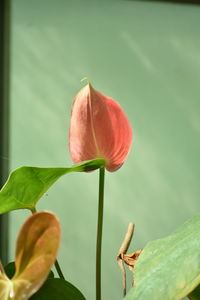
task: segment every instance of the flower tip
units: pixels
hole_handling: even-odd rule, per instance
[[[87,77],[85,77],[81,79],[80,82],[83,83],[81,82],[86,82],[87,83],[85,87],[87,86],[91,86],[91,82],[89,78]]]

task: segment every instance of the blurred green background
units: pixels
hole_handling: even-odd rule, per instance
[[[200,6],[179,3],[121,0],[94,1],[84,0],[12,0],[11,81],[11,134],[10,145],[11,149],[10,162],[11,169],[24,165],[30,165],[47,167],[54,166],[70,166],[72,162],[68,152],[68,132],[71,104],[76,94],[83,85],[80,80],[87,75],[96,89],[118,101],[126,113],[132,125],[134,136],[132,149],[126,162],[120,170],[114,173],[106,173],[104,234],[103,242],[102,282],[103,286],[102,299],[122,299],[121,275],[116,262],[116,256],[130,221],[136,223],[136,229],[130,252],[142,248],[148,241],[164,237],[172,232],[187,219],[199,211],[200,145]],[[60,218],[62,226],[62,244],[59,254],[59,259],[67,279],[79,288],[88,300],[93,300],[95,293],[95,255],[98,179],[98,171],[87,174],[69,174],[57,182],[39,202],[38,209],[46,209],[54,211]],[[18,230],[29,213],[25,211],[15,211],[11,213],[10,240],[10,259],[14,258],[15,241]]]

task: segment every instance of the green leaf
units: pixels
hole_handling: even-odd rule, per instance
[[[15,270],[15,262],[11,262],[9,263],[5,266],[4,267],[5,272],[8,278],[10,279],[14,276],[16,268]],[[54,278],[54,274],[53,271],[50,271],[49,275],[48,276],[49,280],[51,278]]]
[[[73,172],[86,172],[94,170],[99,168],[105,164],[105,161],[102,159],[94,159],[96,160],[86,161],[68,168],[47,168],[31,167],[27,166],[21,167],[13,171],[9,177],[6,183],[0,191],[0,214],[8,212],[12,210],[21,209],[27,209],[34,210],[35,206],[37,202],[52,185],[62,176],[68,173]]]
[[[188,295],[193,290],[197,287],[200,282],[200,221],[200,215],[199,215],[192,218],[185,223],[176,231],[171,235],[166,238],[154,241],[147,244],[136,263],[134,270],[134,287],[129,292],[125,298],[125,300],[156,300],[160,299],[165,300],[177,300],[182,299]]]
[[[56,276],[54,276],[54,272],[51,270],[48,276],[48,279],[52,279]]]
[[[29,299],[32,300],[53,300],[57,299],[62,300],[85,300],[85,298],[79,290],[70,283],[62,279],[55,278],[53,279],[48,279],[37,293],[36,293]]]
[[[196,289],[189,294],[188,297],[190,300],[200,300],[200,285],[198,285]]]
[[[5,266],[4,267],[5,272],[8,278],[10,279],[14,276],[15,272],[15,263],[13,262],[11,262]]]

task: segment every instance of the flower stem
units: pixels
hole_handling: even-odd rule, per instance
[[[65,278],[63,274],[59,264],[57,259],[54,264],[57,272],[60,278],[65,280]],[[35,207],[34,206],[31,210],[32,214],[37,213],[37,211]]]
[[[103,167],[102,166],[99,170],[99,195],[98,214],[98,218],[97,233],[96,252],[96,300],[101,300],[101,257],[102,239],[103,219],[103,215],[104,195],[104,184],[105,168]]]

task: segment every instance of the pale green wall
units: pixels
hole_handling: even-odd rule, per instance
[[[134,140],[131,152],[125,164],[118,172],[106,174],[105,216],[103,246],[103,300],[121,300],[121,277],[115,258],[129,221],[136,222],[136,231],[132,250],[141,248],[150,240],[164,237],[199,210],[200,142],[200,6],[140,1],[125,1],[41,0],[12,0],[12,55],[11,90],[11,169],[24,165],[47,166],[70,166],[71,162],[67,147],[68,127],[72,100],[82,85],[80,81],[83,77],[88,76],[96,89],[118,100],[130,119],[134,134]],[[80,288],[89,300],[94,300],[95,270],[95,246],[98,172],[88,174],[71,174],[64,177],[46,194],[38,205],[38,209],[50,209],[58,215],[62,224],[62,244],[59,255],[59,260],[63,265],[67,279]],[[20,226],[29,213],[22,211],[11,212],[11,245],[10,258],[14,257],[14,242]]]

